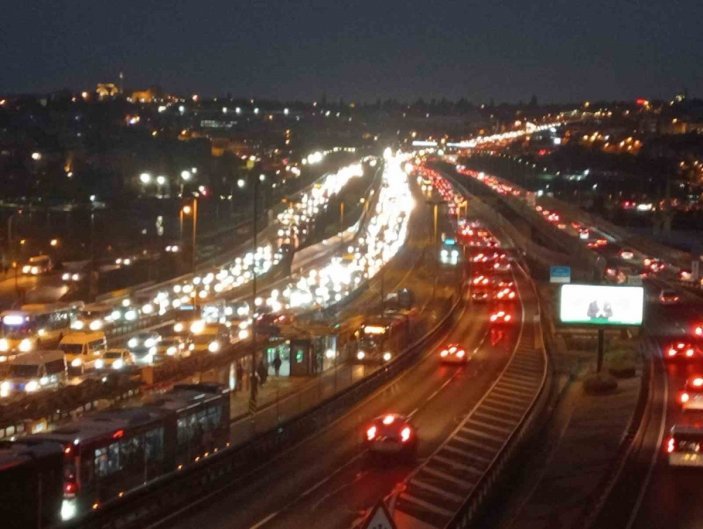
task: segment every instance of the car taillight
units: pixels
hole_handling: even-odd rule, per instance
[[[460,350],[457,352],[457,356],[460,358],[463,358],[465,354],[465,352],[464,350]]]
[[[667,446],[666,448],[668,453],[673,453],[675,450],[676,446],[676,442],[674,438],[670,437],[667,442]]]
[[[685,403],[689,401],[690,397],[688,393],[684,392],[682,392],[680,396],[680,401],[681,403]]]
[[[367,434],[367,440],[371,441],[375,438],[377,430],[376,426],[372,426],[367,429],[366,436]]]
[[[688,348],[685,353],[686,355],[686,357],[693,357],[694,353],[694,352],[693,348]]]
[[[407,426],[401,430],[401,440],[402,442],[406,442],[410,439],[411,433],[411,429]]]
[[[670,347],[668,351],[668,355],[669,357],[673,357],[676,356],[677,352],[675,348],[674,347]]]
[[[79,489],[77,482],[73,481],[66,481],[64,484],[64,495],[67,497],[75,497],[78,492],[78,487]]]
[[[506,320],[504,321],[509,321],[511,320],[511,316],[509,315],[505,315],[504,319]]]
[[[448,355],[448,351],[446,350],[442,350],[440,354],[442,357],[446,357]]]
[[[695,329],[694,334],[697,336],[703,336],[703,326],[697,326]]]

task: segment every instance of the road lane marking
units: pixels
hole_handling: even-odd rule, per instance
[[[257,529],[261,527],[270,521],[278,515],[280,511],[277,511],[270,514],[259,522],[251,526],[249,529]]]

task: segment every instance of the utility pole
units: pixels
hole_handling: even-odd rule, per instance
[[[256,412],[257,406],[258,383],[256,378],[257,372],[256,313],[256,303],[257,289],[256,266],[257,232],[258,200],[258,195],[259,179],[257,176],[254,180],[253,228],[253,241],[252,278],[252,309],[251,313],[252,325],[251,377],[250,386],[250,392],[249,411],[252,415]]]

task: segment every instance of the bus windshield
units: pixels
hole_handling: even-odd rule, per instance
[[[82,350],[82,344],[68,344],[64,343],[59,345],[59,349],[66,354],[73,355],[80,355]]]
[[[26,365],[20,364],[15,364],[10,366],[10,370],[9,372],[11,378],[30,378],[37,377],[39,371],[37,365],[27,364]]]

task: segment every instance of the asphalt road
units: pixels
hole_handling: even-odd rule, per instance
[[[672,341],[684,339],[695,321],[699,321],[703,312],[703,300],[686,296],[681,304],[665,306],[655,302],[648,303],[644,330],[647,340],[647,353],[654,355],[652,389],[650,398],[651,412],[645,415],[642,437],[636,440],[633,456],[624,468],[620,479],[616,484],[594,526],[605,529],[687,529],[700,528],[703,521],[703,475],[700,469],[676,469],[669,466],[663,444],[670,429],[675,423],[690,423],[703,421],[703,413],[687,411],[684,415],[677,401],[677,393],[684,385],[686,378],[692,374],[703,373],[703,362],[664,362],[661,355],[664,348]]]

